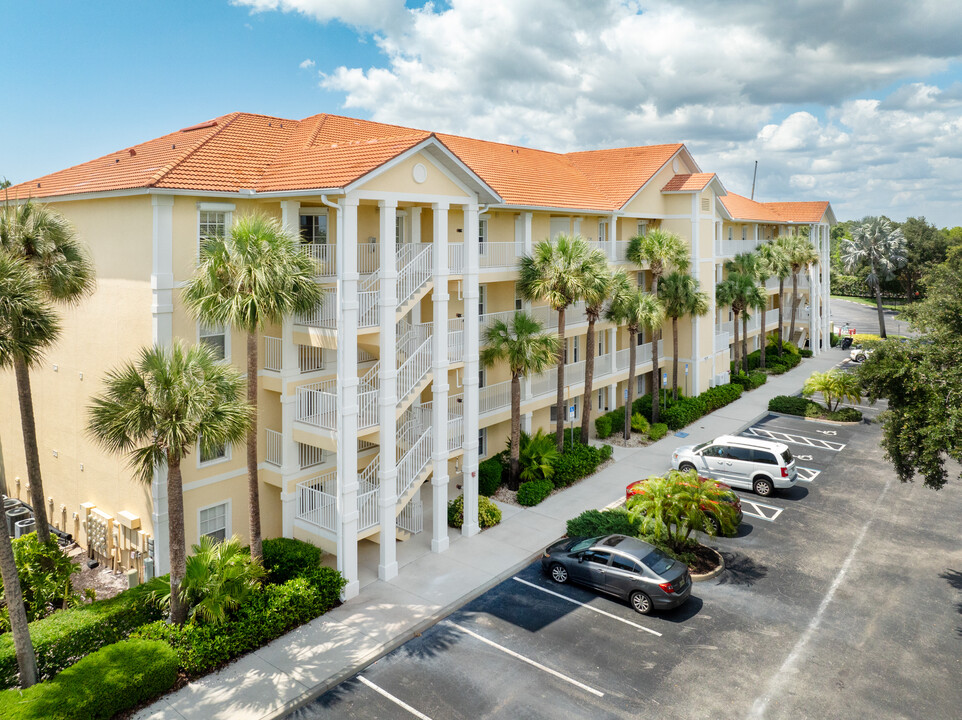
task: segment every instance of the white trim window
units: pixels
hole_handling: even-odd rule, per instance
[[[210,207],[203,204],[198,204],[198,237],[197,241],[198,257],[201,245],[208,239],[225,237],[231,222],[231,214],[229,210],[215,207]]]
[[[229,331],[224,325],[208,325],[198,321],[198,339],[199,343],[206,345],[212,349],[216,360],[222,360],[226,361],[230,359],[230,340]]]
[[[395,236],[396,244],[400,245],[406,242],[406,234],[405,230],[406,222],[406,212],[398,211],[395,218]]]
[[[303,244],[323,245],[328,244],[328,213],[326,209],[306,209],[302,208],[300,212],[299,223],[299,228],[300,242]]]
[[[732,242],[734,237],[733,232],[733,227],[729,226],[728,231],[728,238],[729,242]]]
[[[636,389],[636,396],[640,396],[644,394],[644,385],[645,375],[641,374],[636,377],[637,386]]]
[[[487,428],[479,428],[478,445],[478,450],[479,458],[484,458],[487,454]]]
[[[743,226],[742,229],[742,242],[747,241],[748,237],[748,230],[747,226]]]
[[[637,223],[637,235],[643,237],[647,236],[648,232],[648,220],[639,220]]]
[[[605,410],[605,389],[599,389],[597,392],[598,403],[597,407],[599,411]]]
[[[478,305],[478,310],[480,315],[484,315],[486,312],[486,285],[482,284],[479,284]]]
[[[479,230],[478,243],[479,241],[479,251],[481,255],[485,255],[487,253],[488,231],[488,218],[480,218],[478,226]]]
[[[197,464],[198,468],[229,461],[231,456],[231,450],[230,445],[224,444],[213,449],[209,452],[205,452],[202,447],[200,440],[198,440],[197,447]]]
[[[226,540],[231,534],[231,500],[198,509],[198,533],[199,537],[208,536],[220,541]]]
[[[607,242],[608,238],[608,225],[607,220],[603,219],[598,221],[598,242],[602,243]]]
[[[483,366],[479,368],[479,390],[485,387],[486,383],[486,371]]]

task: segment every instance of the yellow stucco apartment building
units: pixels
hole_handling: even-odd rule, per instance
[[[478,358],[483,328],[522,307],[552,328],[557,315],[516,295],[517,262],[537,242],[564,233],[582,236],[650,288],[648,272],[625,262],[629,239],[656,226],[675,232],[690,244],[692,272],[712,298],[710,315],[681,321],[680,358],[687,370],[682,387],[691,395],[728,380],[732,331],[729,307],[715,307],[714,288],[726,260],[771,238],[806,228],[822,259],[805,276],[801,340],[817,353],[829,343],[828,231],[835,220],[828,202],[760,203],[727,192],[716,174],[703,173],[684,145],[675,144],[560,154],[328,115],[295,120],[236,112],[10,188],[10,198],[43,200],[70,220],[91,249],[97,268],[97,293],[65,312],[63,337],[33,376],[40,453],[50,521],[120,567],[141,569],[149,557],[156,573],[167,571],[166,473],[159,467],[149,487],[135,482],[124,460],[104,453],[84,432],[89,397],[99,392],[105,371],[136,355],[144,345],[169,343],[175,338],[204,342],[245,371],[245,338],[227,328],[200,326],[186,312],[180,290],[196,263],[200,237],[225,232],[235,217],[254,210],[268,212],[301,237],[302,249],[313,258],[326,299],[317,310],[264,331],[261,344],[259,450],[264,536],[302,537],[328,550],[348,580],[347,598],[377,577],[389,578],[416,552],[443,552],[450,542],[445,507],[456,492],[465,494],[465,535],[476,534],[478,460],[503,449],[509,426],[509,375],[506,368],[481,369]],[[246,469],[243,449],[226,447],[208,457],[194,452],[183,466],[187,541],[206,535],[247,537]],[[568,310],[566,384],[578,421],[587,401],[600,411],[622,405],[628,371],[628,331],[607,322],[598,323],[593,397],[582,397],[586,322],[582,305]],[[5,412],[0,420],[11,496],[29,497],[12,372],[0,376]],[[547,429],[554,410],[556,370],[523,380],[523,426]],[[751,320],[750,344],[777,327],[777,281],[769,283],[769,310]],[[639,338],[637,392],[647,392],[651,358],[650,337]],[[659,344],[663,365],[671,352],[671,342]]]

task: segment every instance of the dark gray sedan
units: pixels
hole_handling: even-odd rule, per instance
[[[564,583],[571,581],[623,598],[639,613],[648,614],[654,609],[669,609],[679,606],[687,600],[691,592],[691,579],[687,565],[668,557],[651,545],[640,540],[622,535],[610,535],[605,537],[564,539],[548,547],[542,556],[542,566],[555,582]]]

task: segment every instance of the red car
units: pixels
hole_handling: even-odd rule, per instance
[[[726,484],[702,476],[698,476],[700,481],[713,484],[724,493],[724,499],[712,502],[708,505],[701,507],[708,517],[708,522],[712,524],[716,535],[722,534],[733,535],[737,532],[737,528],[742,521],[743,515],[739,496]],[[643,494],[647,478],[630,483],[626,488],[626,501],[635,495]]]

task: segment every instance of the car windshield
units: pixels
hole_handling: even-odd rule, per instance
[[[574,544],[569,550],[570,553],[578,553],[583,551],[591,547],[599,538],[597,537],[593,537],[582,540]]]
[[[673,561],[659,551],[654,549],[642,559],[642,563],[655,573],[660,575],[672,566]]]
[[[787,466],[789,464],[793,461],[793,457],[789,449],[785,448],[787,449],[782,453],[782,458]]]
[[[701,443],[694,445],[692,449],[695,453],[696,452],[701,450],[709,445],[710,445],[710,440],[706,442]]]

